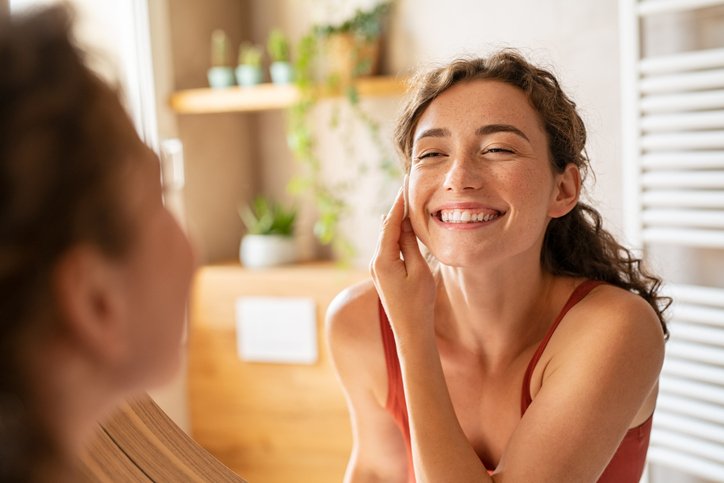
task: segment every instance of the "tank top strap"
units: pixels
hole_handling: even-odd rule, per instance
[[[530,394],[530,383],[533,372],[545,349],[558,326],[569,310],[579,302],[595,288],[600,285],[605,284],[605,282],[588,279],[584,281],[577,286],[572,293],[556,318],[547,331],[532,357],[528,365],[523,379],[523,383],[521,401],[521,417],[532,402],[532,398]]]
[[[401,370],[398,357],[393,333],[387,316],[381,301],[378,298],[378,305],[380,329],[386,364],[388,380],[388,392],[386,406],[388,410],[399,410],[400,406],[405,407],[405,403],[400,397],[400,392],[402,392],[402,385]],[[402,396],[404,399],[404,392]]]

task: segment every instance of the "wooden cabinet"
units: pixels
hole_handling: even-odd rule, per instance
[[[367,270],[343,270],[330,263],[316,263],[253,271],[234,264],[202,267],[196,275],[192,294],[190,313],[188,387],[193,436],[195,440],[248,481],[270,483],[339,483],[342,479],[352,444],[348,414],[342,392],[334,372],[323,334],[323,318],[329,303],[341,289],[368,277]],[[309,297],[316,301],[319,359],[315,365],[295,365],[245,362],[236,357],[235,300],[241,296],[272,296]]]

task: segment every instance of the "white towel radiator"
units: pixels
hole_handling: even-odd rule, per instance
[[[724,1],[702,0],[620,0],[623,120],[625,219],[627,237],[632,246],[645,254],[649,244],[662,244],[719,250],[724,257],[724,47],[653,57],[647,56],[641,44],[643,20],[652,15],[724,5]],[[660,384],[660,392],[649,453],[649,461],[709,480],[724,481],[724,288],[668,284],[665,289],[674,299],[669,321],[671,334]]]

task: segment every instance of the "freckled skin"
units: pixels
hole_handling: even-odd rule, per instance
[[[547,138],[539,117],[522,92],[515,87],[496,81],[478,80],[459,84],[444,92],[430,104],[421,117],[415,131],[409,182],[409,206],[411,222],[418,237],[442,263],[453,266],[464,266],[483,259],[490,263],[533,250],[539,254],[546,226],[551,216],[550,209],[557,177],[551,168]],[[437,206],[450,202],[475,202],[502,212],[503,216],[493,222],[474,230],[458,231],[447,229],[430,216]],[[480,134],[477,129],[491,125],[506,125],[518,129],[523,135],[505,131]],[[446,135],[423,136],[430,129],[446,130]]]

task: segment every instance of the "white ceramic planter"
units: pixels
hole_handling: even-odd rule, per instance
[[[263,72],[261,68],[248,65],[238,65],[235,70],[236,78],[237,82],[239,86],[253,86],[261,83],[263,79]]]
[[[242,265],[249,268],[261,268],[282,265],[292,263],[297,260],[297,250],[296,241],[293,237],[289,237],[278,235],[246,235],[241,239],[239,256]]]
[[[286,62],[277,61],[270,64],[270,76],[273,83],[279,85],[291,84],[294,80],[294,73],[292,63]]]
[[[217,67],[212,67],[207,71],[209,85],[213,88],[223,88],[232,86],[235,84],[234,69],[231,67],[215,66]]]

